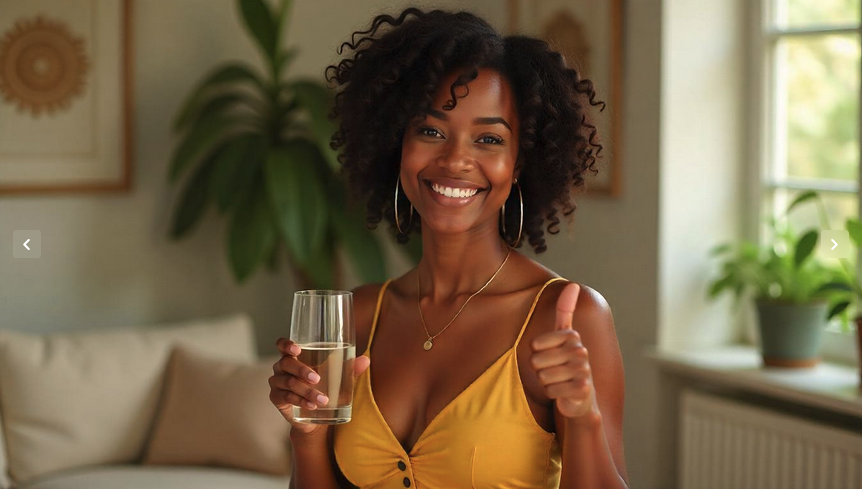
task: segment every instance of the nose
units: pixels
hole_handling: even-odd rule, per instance
[[[468,148],[465,148],[463,144],[453,141],[445,145],[444,150],[437,160],[437,165],[442,168],[454,174],[459,173],[465,173],[473,170],[475,166],[475,162]]]

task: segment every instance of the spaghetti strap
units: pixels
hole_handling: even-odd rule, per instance
[[[520,340],[529,322],[539,300],[542,294],[547,287],[551,284],[558,281],[568,281],[562,277],[554,277],[546,282],[539,291],[534,299],[533,303],[519,333],[514,345],[513,350],[516,350]]]
[[[364,354],[369,353],[376,328],[378,320],[385,291],[390,283],[391,283],[392,279],[388,279],[382,286],[379,292],[377,302],[370,332],[367,346]]]

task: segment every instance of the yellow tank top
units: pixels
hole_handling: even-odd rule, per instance
[[[438,414],[425,429],[409,453],[404,450],[376,405],[371,387],[370,372],[374,362],[355,382],[351,422],[334,427],[334,452],[339,468],[351,483],[363,489],[419,488],[424,489],[493,488],[518,488],[541,489],[558,487],[561,470],[561,451],[555,433],[546,432],[534,419],[521,382],[517,360],[517,347],[542,293],[549,284],[564,279],[555,277],[544,284],[536,296],[514,344]],[[381,307],[383,297],[390,280],[380,290],[367,348],[363,354],[369,354]]]

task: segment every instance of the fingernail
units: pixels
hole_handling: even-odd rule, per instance
[[[292,355],[297,355],[299,354],[301,350],[299,346],[295,345],[291,345],[291,346],[289,349],[290,353],[294,354]]]
[[[322,405],[326,405],[328,402],[328,398],[322,395],[318,395],[317,399],[320,404]]]
[[[316,373],[315,372],[312,372],[308,374],[308,379],[314,383],[316,383],[320,380],[320,376]]]
[[[310,401],[305,401],[305,405],[306,404],[308,408],[312,409],[316,409],[316,404],[315,404]]]

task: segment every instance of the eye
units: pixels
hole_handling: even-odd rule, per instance
[[[479,139],[484,143],[489,144],[501,144],[504,142],[501,138],[493,136],[484,136]]]
[[[439,131],[433,128],[429,127],[420,127],[417,132],[421,135],[427,136],[435,138],[440,135]]]

